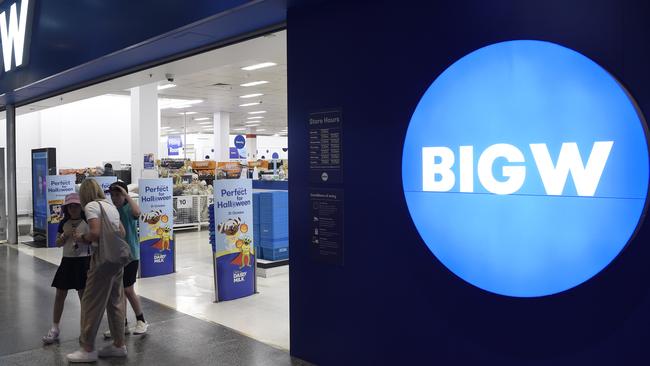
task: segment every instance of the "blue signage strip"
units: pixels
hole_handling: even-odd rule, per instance
[[[252,181],[247,179],[225,179],[215,181],[214,215],[215,219],[215,246],[213,254],[217,296],[217,301],[226,301],[252,295],[255,291],[256,271],[256,254],[254,250],[255,246],[253,232],[253,196]]]
[[[552,295],[575,287],[595,276],[614,260],[631,238],[643,214],[648,188],[648,147],[641,112],[623,87],[605,70],[588,58],[570,49],[548,42],[523,40],[497,43],[475,51],[457,61],[437,78],[422,97],[411,119],[404,144],[402,163],[403,190],[410,214],[422,239],[437,258],[456,275],[479,288],[502,295],[524,297]]]
[[[139,180],[140,207],[142,212],[139,221],[140,255],[140,271],[141,277],[151,277],[173,273],[175,269],[175,245],[173,231],[173,183],[171,178]]]
[[[173,135],[175,136],[168,136],[167,145],[168,151],[168,155],[171,156],[177,156],[180,154],[180,150],[183,146],[183,144],[181,136],[177,136]]]
[[[59,223],[63,220],[64,216],[63,211],[63,206],[66,195],[75,192],[76,175],[67,175],[59,176],[55,175],[53,176],[47,176],[47,243],[47,247],[56,247],[56,241]]]

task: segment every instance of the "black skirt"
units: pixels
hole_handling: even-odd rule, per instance
[[[51,286],[58,289],[71,290],[71,289],[80,290],[84,289],[86,284],[87,274],[90,264],[90,256],[84,257],[63,257],[60,265],[56,273]]]

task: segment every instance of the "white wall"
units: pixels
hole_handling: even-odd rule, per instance
[[[31,149],[53,147],[57,149],[57,168],[79,168],[100,166],[104,161],[119,161],[130,164],[131,143],[130,138],[130,101],[128,97],[111,95],[106,95],[27,114],[18,116],[16,128],[17,164],[17,194],[18,214],[30,214],[32,210],[31,193]],[[0,146],[6,147],[6,123],[3,119],[0,123]]]
[[[131,154],[130,101],[129,96],[105,95],[41,111],[41,147],[57,147],[57,168],[78,168],[100,166],[106,161],[118,161],[131,164]],[[20,120],[17,129],[21,131]]]

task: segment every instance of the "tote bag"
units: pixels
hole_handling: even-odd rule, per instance
[[[101,230],[98,242],[98,262],[101,266],[103,264],[108,264],[124,266],[132,261],[131,249],[124,239],[120,235],[119,231],[116,231],[108,218],[101,201],[97,201],[101,210]]]

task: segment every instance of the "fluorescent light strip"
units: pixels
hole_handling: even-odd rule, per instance
[[[211,118],[205,117],[201,117],[203,118],[196,118],[193,120],[198,121],[206,121],[210,119]]]
[[[254,117],[250,117],[246,118],[249,120],[262,119],[266,117],[262,116],[252,116]]]
[[[251,82],[242,84],[239,86],[244,87],[249,87],[254,86],[261,85],[269,83],[268,81],[254,81],[256,82]]]
[[[239,98],[241,98],[245,99],[257,97],[265,95],[261,93],[256,93],[254,94],[250,94],[239,96]]]
[[[212,125],[212,122],[200,122],[202,123],[198,123],[201,125]]]
[[[182,112],[178,114],[180,115],[190,115],[197,114],[197,112],[193,111],[189,111],[191,112]]]
[[[262,132],[266,131],[266,129],[256,129],[257,132]]]
[[[248,114],[263,114],[267,112],[265,111],[251,111],[253,112],[248,112]]]
[[[158,91],[163,90],[175,87],[178,85],[171,83],[167,83],[169,84],[159,85],[157,88]]]
[[[261,104],[261,102],[254,102],[252,103],[247,103],[239,105],[241,107],[247,107]]]
[[[245,71],[251,71],[269,67],[275,66],[278,64],[271,62],[263,62],[265,63],[260,63],[240,68]]]
[[[233,129],[233,131],[246,131],[246,128],[235,128],[237,129]]]
[[[245,126],[250,127],[257,127],[261,125],[259,124],[248,124]]]

